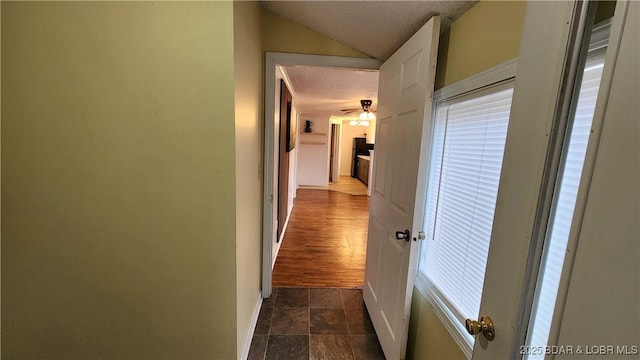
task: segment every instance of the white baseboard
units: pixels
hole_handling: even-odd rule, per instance
[[[272,260],[272,270],[275,265],[276,259],[283,241],[284,235],[286,234],[286,230],[290,219],[291,214],[293,210],[293,206],[292,206],[289,211],[283,227],[283,229],[278,242],[276,245],[277,249],[276,247]]]
[[[327,185],[299,185],[298,189],[303,189],[320,190],[325,190],[329,189],[328,183]]]
[[[263,298],[262,297],[262,291],[258,295],[251,322],[247,332],[245,341],[245,345],[241,354],[239,357],[240,360],[246,360],[248,357],[253,336],[257,323],[262,303]]]

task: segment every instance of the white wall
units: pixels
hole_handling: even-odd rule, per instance
[[[343,121],[340,139],[340,176],[350,176],[352,167],[352,157],[353,139],[356,137],[365,137],[365,133],[367,132],[367,127],[349,125],[349,121]]]
[[[329,149],[330,145],[329,138],[329,115],[315,115],[303,114],[299,116],[298,131],[298,158],[297,179],[299,185],[327,187],[329,182]],[[306,120],[311,120],[313,123],[313,133],[309,134],[303,133],[304,125]]]
[[[368,126],[367,135],[367,143],[374,144],[375,144],[376,126],[376,119],[372,119],[374,120],[370,120],[370,125]]]

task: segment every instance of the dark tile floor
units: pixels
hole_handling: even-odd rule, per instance
[[[362,299],[362,289],[308,288],[273,288],[273,296],[263,301],[250,350],[248,360],[297,359],[366,360],[385,359]]]

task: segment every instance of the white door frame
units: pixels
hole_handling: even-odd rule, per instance
[[[272,291],[272,273],[274,261],[273,246],[276,240],[275,225],[273,218],[276,210],[274,207],[275,203],[273,198],[277,191],[278,184],[274,160],[274,152],[278,143],[275,139],[274,134],[275,98],[275,90],[276,66],[300,65],[341,68],[366,69],[378,70],[382,62],[376,59],[356,58],[271,52],[267,52],[265,62],[264,147],[263,180],[263,230],[262,295],[265,299],[270,296]]]

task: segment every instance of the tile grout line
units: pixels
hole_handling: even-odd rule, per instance
[[[340,296],[342,303],[343,312],[345,316],[345,322],[347,326],[347,337],[349,341],[350,346],[352,355],[354,360],[356,359],[355,351],[353,341],[353,339],[351,335],[351,331],[349,325],[349,321],[347,317],[346,306],[344,299],[343,293],[342,289],[339,289]]]
[[[276,286],[275,291],[272,291],[273,300],[272,309],[272,313],[270,319],[269,325],[269,329],[267,335],[267,342],[264,353],[263,358],[263,360],[266,360],[266,357],[269,343],[270,343],[271,334],[271,330],[273,321],[273,317],[275,316],[275,310],[277,298],[278,289]]]
[[[356,294],[351,294],[350,290],[357,290],[359,289],[339,288],[335,288],[337,298],[333,296],[330,301],[324,298],[319,298],[319,306],[317,310],[325,309],[329,310],[334,308],[331,304],[335,304],[335,300],[340,301],[346,327],[345,340],[349,342],[349,346],[344,348],[344,352],[340,351],[346,359],[358,360],[356,348],[360,349],[361,346],[356,347],[353,337],[360,335],[353,334],[350,325],[347,314],[346,301],[347,298],[355,300],[357,298]],[[312,308],[311,303],[311,291],[323,289],[324,288],[306,288],[308,303],[306,307],[298,308],[301,310],[306,308],[308,317],[307,330],[307,344],[308,348],[307,359],[314,359],[314,355],[319,355],[312,351],[311,336],[311,314],[310,312]],[[276,288],[273,294],[273,304],[272,314],[270,318],[269,328],[267,334],[267,338],[266,347],[260,360],[268,360],[267,353],[269,344],[271,343],[270,338],[274,336],[273,329],[274,322],[277,318],[275,312],[277,307],[276,302],[281,295],[279,290],[282,289]],[[338,332],[331,332],[324,334],[326,333],[315,334],[320,337],[318,345],[323,346],[330,343],[333,343],[329,338],[335,339],[332,341],[337,341],[340,336]],[[365,343],[369,344],[368,337],[368,331],[364,336]],[[377,336],[375,339],[379,347],[380,345]],[[295,334],[286,335],[284,336],[291,336]],[[350,357],[346,354],[351,353]],[[328,335],[324,337],[322,334]],[[359,342],[356,343],[363,345]]]
[[[307,291],[308,299],[308,305],[307,309],[308,315],[308,354],[307,358],[310,360],[311,358],[311,340],[310,342],[311,335],[310,330],[311,316],[310,311],[311,307],[310,298],[310,290],[308,287]]]

